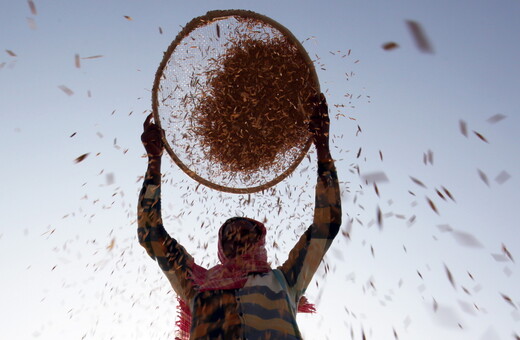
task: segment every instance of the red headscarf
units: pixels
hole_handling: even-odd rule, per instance
[[[265,247],[265,243],[266,227],[261,223],[251,219],[240,217],[234,217],[226,221],[219,230],[218,239],[218,257],[221,263],[208,270],[199,266],[192,268],[192,277],[198,290],[202,291],[222,289],[237,289],[242,288],[247,280],[249,273],[264,273],[270,271],[271,267],[267,261],[267,253]],[[224,252],[222,243],[224,230],[227,225],[240,220],[244,220],[252,224],[261,232],[257,242],[253,244],[247,249],[247,253],[233,258],[227,258]]]
[[[218,257],[221,263],[209,269],[206,269],[195,264],[192,265],[191,277],[198,291],[221,290],[242,289],[247,280],[250,273],[265,273],[270,271],[271,267],[267,260],[267,252],[265,246],[266,227],[260,222],[252,219],[242,217],[234,217],[229,219],[220,227],[218,235]],[[257,242],[250,246],[245,254],[232,258],[227,258],[224,252],[222,241],[225,227],[230,223],[241,220],[245,220],[255,226],[261,232]],[[175,338],[181,340],[188,339],[191,326],[191,313],[188,304],[183,300],[178,298],[179,305],[176,326],[178,327],[180,337]],[[314,305],[308,303],[307,298],[303,297],[299,300],[298,312],[314,313],[315,309]]]

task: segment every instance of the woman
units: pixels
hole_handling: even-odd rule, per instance
[[[296,321],[296,311],[313,311],[312,305],[306,304],[303,295],[322,259],[339,230],[341,222],[341,202],[337,176],[329,145],[329,124],[328,109],[324,95],[320,94],[313,101],[314,113],[309,124],[318,158],[318,175],[313,223],[302,236],[291,251],[285,263],[273,270],[268,263],[265,245],[266,229],[262,223],[249,218],[239,217],[228,219],[219,229],[218,256],[221,263],[209,270],[198,266],[184,248],[166,232],[162,224],[160,195],[161,173],[161,159],[164,149],[161,129],[151,121],[152,115],[148,116],[144,123],[144,131],[141,138],[149,158],[148,167],[138,203],[138,237],[140,243],[151,257],[157,261],[179,298],[182,309],[181,317],[177,322],[181,338],[194,340],[211,339],[302,339]]]

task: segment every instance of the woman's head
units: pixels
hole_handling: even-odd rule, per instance
[[[219,231],[219,259],[223,262],[227,259],[229,259],[249,253],[254,246],[264,246],[265,242],[265,235],[266,231],[263,224],[255,220],[243,217],[234,217],[227,220],[221,227]]]

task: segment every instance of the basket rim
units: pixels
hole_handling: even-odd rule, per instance
[[[233,9],[226,10],[215,10],[209,11],[204,15],[194,18],[180,31],[164,53],[163,57],[155,75],[152,91],[152,112],[156,124],[162,129],[161,122],[158,110],[159,102],[157,95],[163,72],[172,54],[183,39],[197,28],[204,25],[208,22],[231,16],[238,16],[254,19],[265,22],[279,30],[296,47],[308,66],[311,74],[310,75],[319,94],[320,88],[319,80],[314,65],[307,52],[297,38],[287,28],[276,21],[264,15],[249,10]],[[312,139],[310,136],[298,156],[286,170],[272,180],[257,186],[247,187],[231,187],[218,184],[202,177],[188,167],[174,152],[166,138],[164,133],[162,137],[165,148],[172,159],[188,176],[200,183],[210,188],[229,193],[246,194],[258,192],[269,188],[279,183],[289,176],[298,166],[306,155],[312,143]]]

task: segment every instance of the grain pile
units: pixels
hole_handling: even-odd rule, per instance
[[[321,91],[313,63],[298,40],[284,27],[269,18],[247,11],[211,11],[204,16],[196,18],[186,25],[166,51],[156,74],[152,96],[152,104],[155,116],[165,132],[166,148],[172,159],[186,174],[203,184],[219,190],[237,193],[250,193],[266,189],[286,178],[299,164],[309,148],[312,141],[306,125],[312,111],[310,98]]]
[[[251,174],[259,169],[267,170],[275,165],[277,154],[290,151],[294,146],[304,144],[308,139],[307,121],[310,110],[309,98],[317,91],[313,87],[309,68],[295,47],[282,37],[268,40],[257,40],[246,37],[237,41],[223,54],[213,61],[214,65],[206,73],[206,90],[195,106],[191,117],[193,121],[193,131],[201,137],[201,142],[211,162],[219,163],[224,171],[237,172]]]

